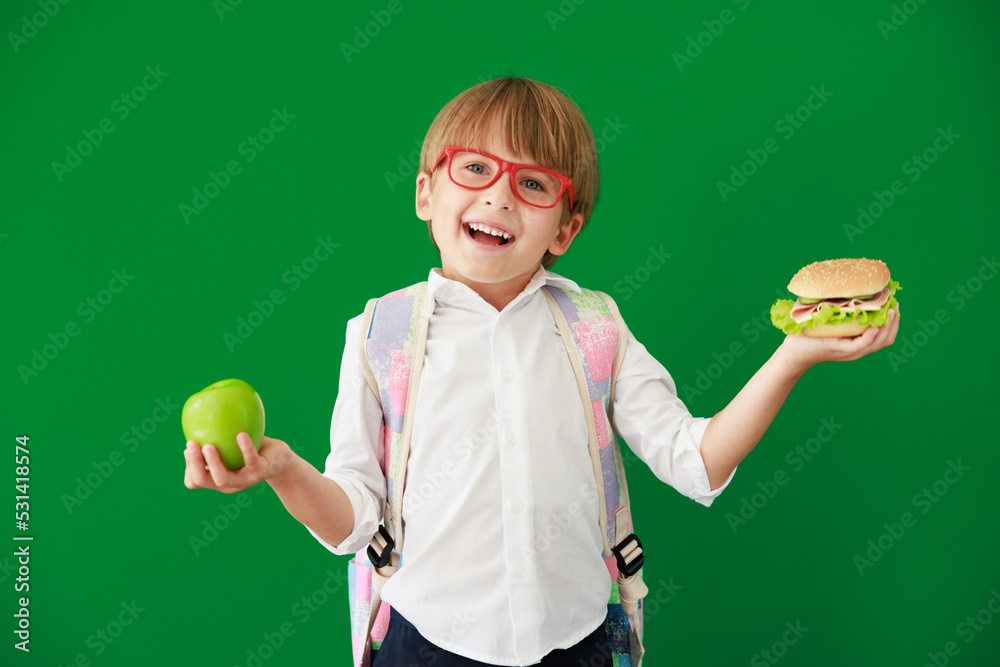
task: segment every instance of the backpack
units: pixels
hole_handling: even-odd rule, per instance
[[[575,372],[588,426],[590,452],[597,482],[598,504],[606,509],[598,517],[604,543],[602,553],[612,584],[605,625],[614,666],[641,667],[644,598],[649,591],[642,579],[642,544],[633,532],[626,480],[616,434],[611,427],[615,378],[625,351],[626,329],[614,301],[604,293],[583,289],[580,293],[545,284],[542,288]],[[366,379],[383,410],[381,467],[386,478],[387,493],[382,522],[367,548],[357,552],[347,565],[354,667],[369,667],[386,635],[390,605],[381,603],[381,586],[399,569],[402,544],[401,506],[416,394],[423,361],[429,317],[424,304],[427,281],[369,300],[361,322],[358,349]]]

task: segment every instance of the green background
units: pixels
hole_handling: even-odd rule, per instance
[[[322,549],[264,484],[244,492],[239,516],[197,553],[190,543],[238,497],[184,488],[180,407],[188,396],[220,378],[239,377],[254,385],[267,407],[267,434],[290,442],[313,466],[324,467],[346,322],[372,297],[423,279],[440,262],[414,209],[410,156],[444,103],[481,80],[512,73],[554,84],[576,101],[599,137],[602,191],[590,225],[552,270],[615,297],[634,334],[670,371],[694,415],[710,416],[725,406],[782,341],[778,330],[755,323],[804,263],[845,255],[881,258],[901,285],[902,324],[894,347],[855,362],[817,366],[801,380],[766,434],[710,510],[675,493],[625,450],[635,526],[645,546],[647,666],[771,664],[760,651],[773,651],[784,665],[923,665],[955,642],[949,664],[967,667],[1000,663],[1000,620],[986,606],[1000,586],[995,330],[1000,286],[988,262],[1000,249],[997,230],[999,9],[990,2],[704,2],[654,8],[623,3],[402,3],[393,15],[382,2],[335,8],[324,3],[215,5],[198,3],[54,3],[3,2],[0,263],[4,296],[1,438],[11,453],[17,435],[31,436],[31,655],[13,649],[14,541],[0,556],[5,605],[0,663],[23,665],[246,665],[267,634],[290,622],[294,632],[264,665],[350,664],[347,588],[343,586],[305,617],[301,603],[348,563]],[[724,199],[717,186],[770,137],[780,149]],[[278,288],[286,300],[232,350],[223,338]],[[185,220],[180,210],[231,160],[240,170],[200,213]],[[268,125],[276,108],[295,116],[252,161],[239,145]],[[791,136],[776,124],[808,102],[812,85],[833,93]],[[905,189],[867,229],[845,229],[897,179]],[[114,127],[69,172],[54,168],[104,120]],[[141,85],[149,67],[166,74],[123,119],[121,97]],[[340,245],[297,284],[289,276],[318,247],[318,237]],[[843,426],[806,462],[793,452],[818,434],[824,418]],[[132,601],[142,611],[111,644],[97,638],[121,613]],[[374,16],[392,19],[348,59],[342,50]],[[905,164],[928,149],[935,161],[913,182]],[[881,538],[890,548],[861,573],[856,562]],[[886,531],[906,511],[916,520],[897,540]],[[135,276],[117,295],[106,290],[116,270]],[[782,644],[787,622],[809,628],[794,645]],[[937,156],[932,142],[948,128],[959,137]],[[672,254],[656,271],[645,270],[653,247]],[[951,485],[942,481],[951,461],[969,469]],[[38,373],[21,374],[45,348],[51,357]],[[936,503],[914,498],[937,483]],[[161,424],[157,400],[176,406]],[[980,630],[958,625],[980,612]],[[111,296],[98,313],[85,302]],[[74,323],[78,335],[50,342]]]

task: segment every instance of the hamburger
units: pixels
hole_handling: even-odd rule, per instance
[[[800,269],[793,277],[788,285],[788,290],[798,298],[794,301],[780,298],[771,308],[771,322],[784,332],[809,337],[851,337],[860,335],[869,327],[878,327],[888,323],[888,311],[895,308],[897,303],[894,294],[900,287],[896,281],[891,280],[889,269],[881,260],[861,259],[835,259],[815,262]]]

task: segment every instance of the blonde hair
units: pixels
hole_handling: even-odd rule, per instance
[[[434,187],[437,173],[432,171],[433,161],[445,146],[451,145],[475,148],[494,128],[504,149],[512,155],[529,155],[540,165],[562,173],[572,179],[574,190],[574,205],[569,211],[564,204],[560,225],[566,225],[574,214],[582,213],[583,227],[587,225],[597,200],[599,188],[596,147],[593,132],[577,105],[564,93],[553,86],[523,77],[506,76],[479,83],[455,97],[437,114],[426,135],[420,156],[420,171],[431,173],[430,186]],[[558,257],[546,251],[541,263],[548,270]],[[428,220],[428,230],[433,243],[431,225]]]

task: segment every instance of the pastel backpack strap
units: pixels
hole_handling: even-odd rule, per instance
[[[351,606],[352,647],[355,667],[370,667],[373,653],[379,649],[387,631],[390,607],[381,603],[381,590],[385,583],[400,567],[403,536],[401,509],[415,400],[424,357],[429,316],[425,309],[426,281],[368,301],[359,335],[358,350],[367,382],[383,409],[382,441],[380,464],[387,482],[387,498],[383,510],[383,521],[367,548],[356,553],[349,563],[348,581]]]
[[[641,568],[644,561],[641,543],[633,530],[625,473],[617,438],[612,425],[615,380],[625,352],[627,330],[614,301],[604,293],[584,289],[579,292],[546,285],[543,289],[577,378],[580,395],[584,403],[589,436],[588,445],[597,482],[600,512],[598,517],[603,539],[603,556],[613,585],[605,627],[616,666],[639,667],[644,651],[642,644],[643,623],[642,600],[649,591],[642,579]]]

